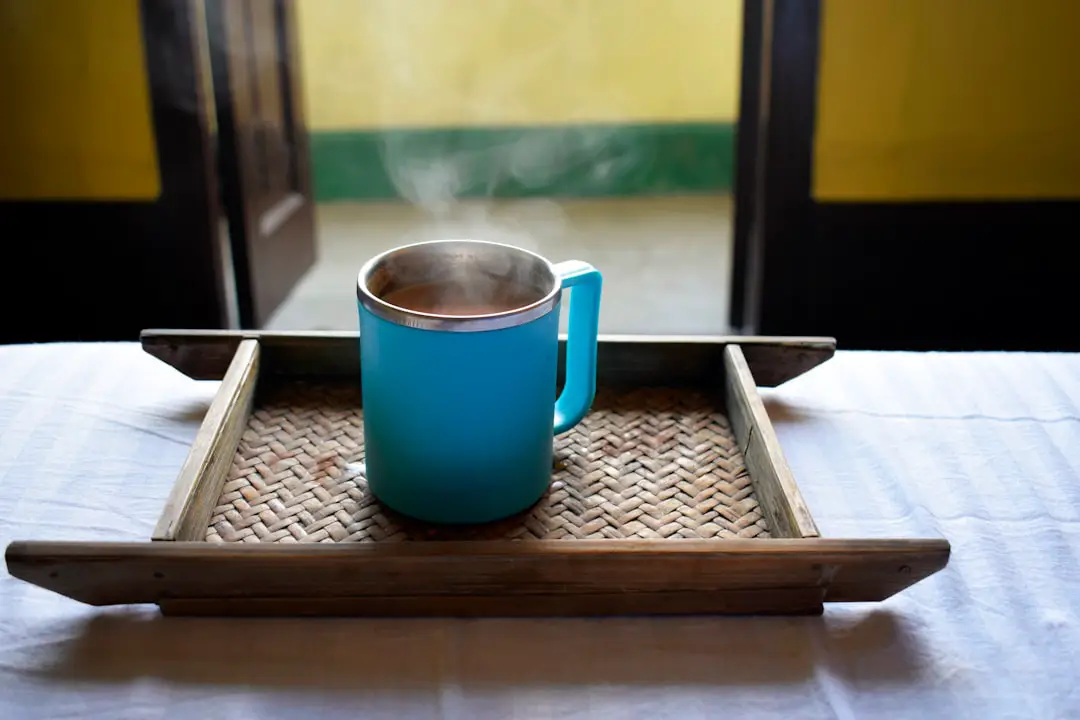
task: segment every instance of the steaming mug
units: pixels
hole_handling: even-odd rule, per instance
[[[359,273],[357,288],[359,315],[366,474],[370,490],[385,505],[408,516],[439,523],[477,523],[503,518],[528,508],[544,494],[551,480],[554,435],[569,430],[585,416],[594,398],[601,274],[586,262],[572,261],[554,264],[531,252],[504,244],[467,240],[423,242],[395,249],[371,259]],[[572,288],[564,390],[556,399],[560,300],[565,288]]]

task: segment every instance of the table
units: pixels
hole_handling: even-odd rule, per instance
[[[824,535],[831,537],[947,537],[954,551],[948,569],[882,604],[833,606],[815,618],[622,618],[598,620],[236,620],[160,618],[154,608],[93,609],[17,581],[0,570],[0,717],[7,718],[398,718],[675,718],[733,716],[835,717],[1060,718],[1080,715],[1080,481],[1080,354],[931,354],[842,352],[826,364],[764,396],[795,475]],[[56,344],[0,347],[0,539],[147,539],[216,385],[189,380],[130,344]]]

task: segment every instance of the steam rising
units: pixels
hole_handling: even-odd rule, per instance
[[[387,130],[381,138],[381,160],[400,197],[425,212],[425,224],[401,243],[437,239],[466,239],[489,240],[535,250],[540,240],[559,236],[565,232],[565,217],[556,203],[545,199],[494,199],[501,195],[540,195],[554,186],[577,188],[573,194],[633,170],[643,160],[623,132],[611,126],[553,127],[524,134],[512,128],[482,134]],[[573,58],[564,72],[576,72],[575,64],[587,63],[598,28],[590,21],[587,3],[567,18],[565,3],[528,3],[529,17],[537,26],[533,35],[545,38],[543,45],[501,58],[497,74],[486,68],[479,86],[467,97],[452,98],[482,126],[498,125],[488,118],[521,117],[521,88],[561,82],[560,76],[549,76],[552,58]],[[419,63],[424,61],[426,48],[413,46],[407,39],[437,32],[443,44],[455,11],[450,3],[433,3],[421,14],[397,0],[377,0],[381,28],[376,37],[383,67],[403,96],[424,100],[422,83],[417,82]],[[468,290],[470,301],[481,302],[497,290],[489,275],[472,273],[466,264],[461,266],[456,281]],[[496,27],[502,18],[508,25],[521,22],[522,0],[487,0],[485,5]],[[456,39],[464,52],[471,52],[471,41],[464,35]],[[566,106],[567,122],[574,122],[572,97]],[[403,25],[424,23],[420,31]],[[396,108],[383,106],[389,116]],[[505,278],[516,283],[524,278]]]

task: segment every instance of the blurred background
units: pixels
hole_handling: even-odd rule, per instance
[[[268,321],[269,328],[353,328],[356,321],[351,301],[357,268],[370,256],[404,242],[445,237],[493,239],[527,247],[555,260],[581,258],[602,269],[606,280],[601,332],[707,334],[727,331],[727,288],[730,283],[732,192],[742,27],[741,2],[489,0],[477,3],[443,0],[418,2],[323,0],[295,5],[317,217],[318,262]]]
[[[842,347],[934,349],[1080,349],[1066,246],[1080,236],[1080,99],[1074,89],[1080,5],[1061,0],[477,0],[0,0],[0,220],[6,273],[0,342],[135,339],[143,327],[354,330],[355,276],[364,259],[398,244],[441,237],[493,239],[528,247],[552,259],[587,259],[606,275],[601,333],[703,335],[734,333],[837,335]]]

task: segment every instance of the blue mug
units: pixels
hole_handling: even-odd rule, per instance
[[[531,252],[504,244],[467,240],[448,240],[414,244],[392,250],[370,260],[359,273],[357,288],[359,315],[366,474],[370,490],[384,505],[413,518],[440,523],[478,523],[500,519],[527,509],[545,494],[551,480],[554,435],[569,430],[585,416],[594,398],[599,307],[602,281],[600,273],[586,262],[572,261],[554,264]],[[559,316],[562,291],[572,287],[565,381],[562,393],[556,398]]]

